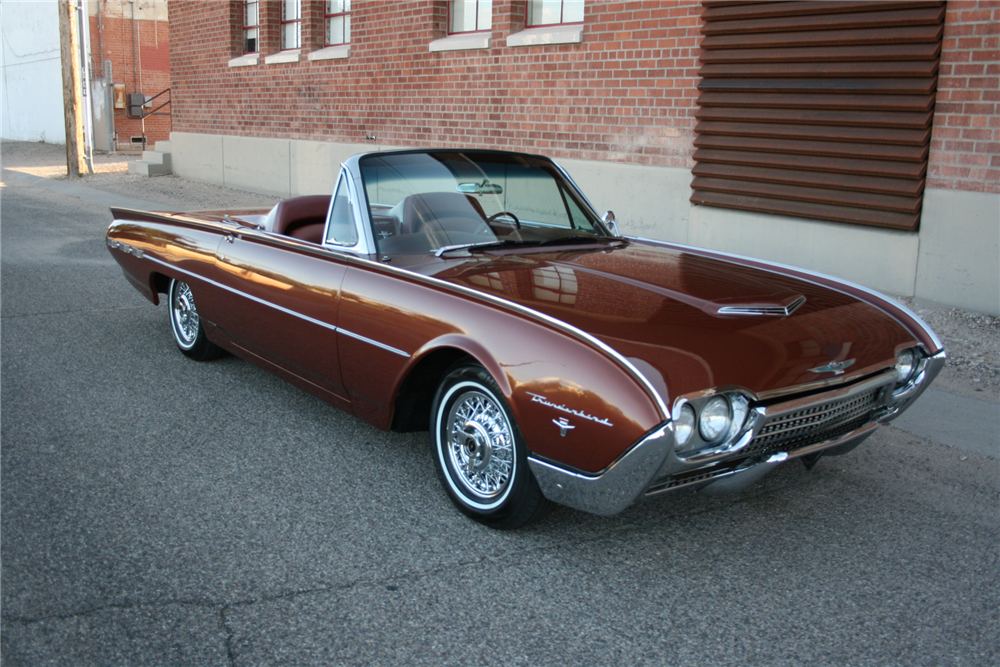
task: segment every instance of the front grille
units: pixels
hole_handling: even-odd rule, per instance
[[[781,451],[789,452],[813,444],[843,436],[871,421],[878,405],[877,400],[880,389],[875,388],[860,395],[810,407],[769,420],[742,453],[768,456]]]
[[[811,447],[822,444],[831,445],[872,423],[884,414],[883,395],[890,389],[895,378],[894,372],[887,372],[870,378],[844,390],[838,391],[840,398],[831,398],[829,394],[818,394],[811,398],[819,403],[809,404],[810,397],[798,399],[798,408],[793,407],[795,402],[779,403],[751,413],[751,419],[763,420],[755,422],[756,434],[746,446],[735,451],[727,459],[723,453],[720,459],[692,468],[683,469],[698,462],[676,460],[665,467],[645,491],[648,496],[688,487],[698,488],[719,478],[742,473],[780,453],[787,453],[792,457],[815,451]]]
[[[652,495],[683,486],[687,486],[702,482],[711,480],[722,475],[731,473],[745,463],[746,457],[721,461],[702,468],[677,473],[656,479],[646,490],[646,495]]]

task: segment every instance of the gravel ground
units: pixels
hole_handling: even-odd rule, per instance
[[[944,343],[949,355],[949,362],[935,383],[936,388],[993,402],[1000,402],[1000,318],[954,308],[943,307],[904,297],[896,297],[916,311],[934,330]],[[281,199],[272,196],[186,180],[173,175],[150,178],[128,173],[128,163],[142,158],[139,152],[120,152],[113,155],[97,154],[94,159],[95,174],[82,177],[80,183],[89,187],[125,196],[160,202],[186,210],[252,207],[269,207]],[[51,144],[4,141],[0,147],[0,166],[49,178],[67,179],[64,146]]]
[[[116,194],[158,202],[185,210],[257,207],[270,207],[280,201],[279,197],[186,180],[175,175],[148,177],[128,173],[128,163],[141,160],[141,152],[130,151],[113,154],[97,154],[94,158],[94,174],[81,177],[79,183],[88,187]],[[4,141],[0,147],[0,166],[38,176],[62,180],[68,179],[64,146],[40,143]]]

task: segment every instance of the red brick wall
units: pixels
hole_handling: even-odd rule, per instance
[[[153,97],[171,86],[170,67],[169,25],[167,21],[160,21],[136,19],[134,23],[134,51],[133,46],[133,23],[131,19],[112,16],[106,12],[99,17],[90,16],[90,38],[92,77],[97,78],[103,76],[103,64],[106,59],[112,62],[113,83],[125,84],[126,95],[137,92]],[[115,109],[114,122],[120,148],[129,146],[131,137],[145,134],[150,148],[155,141],[168,140],[171,129],[170,115],[152,115],[143,120],[126,118],[125,110]],[[165,95],[152,102],[155,107],[167,99]],[[171,110],[168,105],[162,112]]]
[[[507,48],[506,36],[523,28],[525,7],[523,0],[494,0],[492,44],[488,50],[430,53],[427,45],[446,34],[447,9],[444,0],[354,0],[350,59],[306,62],[285,64],[263,65],[263,57],[276,50],[276,26],[262,26],[261,65],[231,68],[226,63],[242,53],[238,36],[243,14],[240,1],[170,0],[172,74],[174,82],[174,130],[197,133],[321,140],[362,143],[365,135],[377,134],[379,143],[406,146],[457,146],[511,148],[565,157],[681,167],[692,167],[701,4],[692,0],[629,2],[587,1],[583,44]],[[997,0],[949,0],[928,177],[929,187],[1000,193],[1000,61],[998,39],[1000,12]],[[320,20],[322,0],[303,0],[303,35],[313,35],[308,22]],[[277,15],[277,0],[262,0],[261,21]]]
[[[229,68],[226,61],[242,54],[231,45],[231,23],[241,21],[240,4],[195,0],[171,0],[169,7],[172,31],[171,56],[175,105],[175,131],[363,143],[365,135],[377,134],[379,143],[408,146],[465,146],[521,149],[556,156],[687,167],[691,165],[700,5],[692,2],[588,2],[583,44],[507,48],[506,37],[524,25],[524,3],[519,0],[495,0],[492,45],[488,50],[430,53],[428,43],[446,35],[447,7],[442,0],[405,1],[357,0],[353,3],[351,55],[349,59],[264,65],[265,49],[257,66]],[[316,16],[308,8],[312,0],[304,0],[304,16]]]
[[[949,0],[946,15],[927,183],[929,187],[996,193],[1000,193],[1000,75],[1000,3],[995,0]]]

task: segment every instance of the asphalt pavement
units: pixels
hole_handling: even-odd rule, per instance
[[[165,308],[152,306],[127,283],[102,242],[110,205],[161,209],[72,183],[5,171],[0,196],[0,447],[2,661],[4,665],[964,665],[1000,665],[1000,518],[996,403],[926,394],[897,426],[885,427],[847,456],[823,458],[811,471],[796,463],[780,467],[742,495],[719,499],[687,493],[639,505],[608,519],[560,508],[536,527],[510,533],[490,531],[456,513],[435,479],[427,434],[383,433],[234,357],[198,364],[180,355],[170,336]]]

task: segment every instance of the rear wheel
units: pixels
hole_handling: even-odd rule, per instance
[[[496,383],[483,367],[469,364],[457,367],[450,371],[438,389],[432,409],[432,433],[437,471],[447,493],[459,510],[479,522],[497,529],[514,529],[528,524],[542,517],[550,507],[527,465],[527,450],[520,432]]]
[[[171,280],[168,295],[169,300],[171,328],[175,342],[182,353],[195,360],[202,361],[218,357],[223,352],[220,348],[208,340],[197,311],[192,290],[188,284],[177,280]]]

